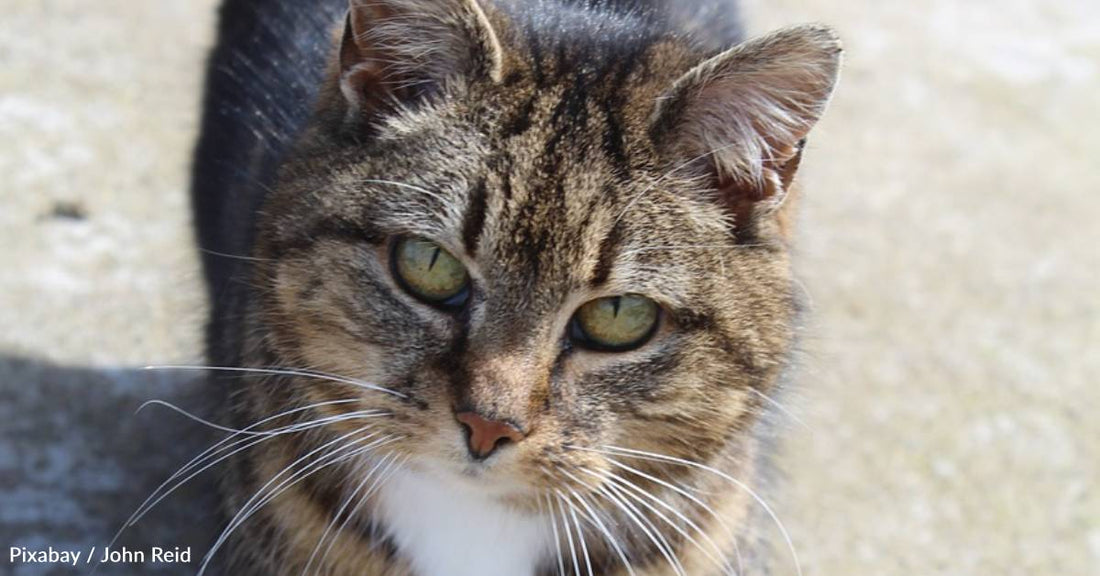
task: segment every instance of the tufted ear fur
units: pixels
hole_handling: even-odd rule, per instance
[[[500,81],[502,61],[501,49],[495,33],[477,0],[351,0],[339,52],[339,88],[347,103],[347,120],[367,120],[396,106],[415,104],[419,99],[438,92],[451,81]]]
[[[746,233],[753,224],[755,215],[779,204],[792,180],[799,161],[805,137],[824,112],[837,81],[842,48],[837,37],[830,29],[820,26],[791,27],[742,44],[709,59],[682,76],[660,100],[651,127],[651,136],[671,165],[684,166],[709,177],[721,200],[732,214],[738,234]]]

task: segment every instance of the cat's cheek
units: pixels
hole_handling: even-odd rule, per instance
[[[337,366],[358,374],[386,366],[392,358],[403,358],[407,368],[419,361],[415,354],[397,354],[401,351],[423,349],[425,342],[446,339],[451,328],[444,321],[432,325],[394,298],[384,283],[377,281],[377,267],[347,264],[351,260],[302,257],[279,262],[273,275],[271,294],[264,302],[271,330],[293,336],[288,340],[295,349],[282,351],[294,357],[304,356],[315,365]],[[373,379],[391,374],[372,374]]]
[[[405,438],[402,442],[403,451],[411,457],[414,461],[444,468],[457,470],[457,466],[465,460],[466,454],[462,433],[453,417],[443,409],[434,409],[427,411],[414,414],[400,426],[400,432]]]

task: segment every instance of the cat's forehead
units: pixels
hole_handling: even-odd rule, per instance
[[[378,178],[398,178],[425,191],[392,186],[379,216],[387,221],[386,230],[424,236],[443,244],[472,263],[500,301],[542,301],[549,309],[579,292],[647,292],[675,302],[692,285],[690,264],[666,249],[708,242],[706,236],[723,236],[721,214],[705,203],[678,196],[660,172],[636,168],[628,174],[617,168],[615,158],[602,149],[604,139],[599,132],[558,133],[539,127],[537,117],[532,128],[522,135],[497,139],[471,135],[462,164],[452,155],[426,155],[395,173],[384,173]],[[453,142],[456,136],[439,140]]]
[[[581,84],[566,74],[555,80],[530,74],[401,113],[387,120],[376,145],[337,177],[350,206],[368,205],[372,220],[386,233],[422,236],[442,244],[476,264],[489,280],[504,290],[539,291],[548,303],[587,287],[627,291],[676,290],[691,282],[684,257],[668,260],[668,247],[713,243],[725,234],[723,214],[709,203],[677,193],[677,178],[657,163],[645,132],[656,90],[643,81],[613,82],[621,70],[611,67],[600,74],[589,74]]]

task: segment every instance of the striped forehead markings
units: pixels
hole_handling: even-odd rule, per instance
[[[487,205],[487,194],[485,178],[481,178],[471,190],[467,209],[463,220],[462,237],[464,246],[467,252],[471,257],[475,256],[485,224]]]

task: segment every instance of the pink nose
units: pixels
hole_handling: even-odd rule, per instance
[[[466,411],[456,414],[456,418],[466,429],[468,433],[468,446],[470,454],[476,459],[483,459],[488,457],[499,447],[511,442],[518,442],[524,439],[525,435],[516,427],[505,422],[489,420],[473,412]]]

